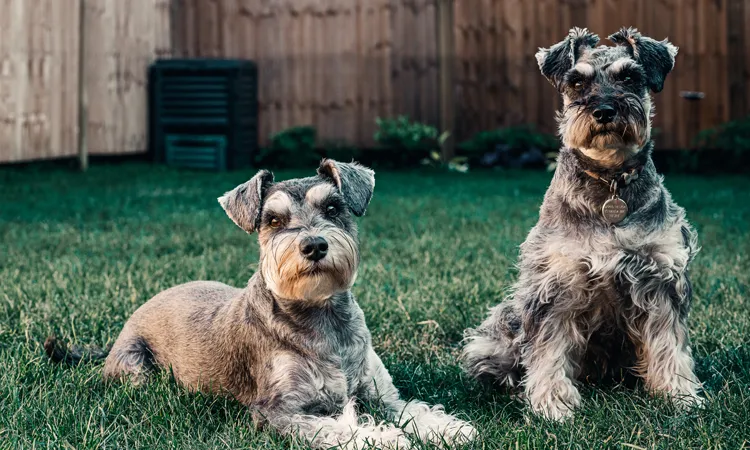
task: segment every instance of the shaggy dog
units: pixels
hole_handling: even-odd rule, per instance
[[[623,29],[609,37],[617,46],[596,46],[599,38],[586,30],[574,28],[565,40],[536,54],[541,72],[561,93],[565,104],[559,115],[559,129],[563,144],[555,173],[541,207],[539,220],[522,245],[518,264],[520,273],[511,293],[478,328],[467,330],[462,360],[469,375],[513,387],[521,384],[534,412],[556,420],[571,416],[580,402],[576,380],[631,371],[643,378],[649,390],[667,394],[679,404],[699,403],[699,383],[694,373],[687,324],[692,292],[687,269],[697,250],[696,235],[685,217],[685,211],[673,201],[651,159],[651,119],[654,111],[650,91],[659,92],[674,64],[677,48],[666,41],[657,41],[641,35],[635,29]]]

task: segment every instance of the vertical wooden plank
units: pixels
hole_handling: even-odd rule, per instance
[[[491,58],[495,61],[490,67],[495,93],[494,110],[488,129],[498,128],[504,126],[508,121],[507,106],[509,101],[508,78],[506,67],[508,64],[508,57],[504,41],[507,31],[504,0],[490,3],[492,7],[488,13],[492,18],[492,22],[494,29],[494,33],[491,40],[492,46]],[[464,138],[470,138],[469,134]]]
[[[538,6],[537,2],[523,2],[523,9],[524,19],[522,33],[522,40],[523,44],[522,49],[522,67],[523,73],[528,75],[523,78],[521,87],[524,97],[523,110],[520,116],[521,123],[537,125],[539,119],[536,114],[536,107],[538,95],[538,77],[530,76],[535,72],[536,60],[534,56],[536,49],[534,37],[534,33],[536,29],[535,22],[538,12]]]
[[[454,5],[452,0],[440,0],[437,6],[438,40],[439,44],[440,80],[439,87],[440,127],[440,131],[451,133],[442,148],[442,155],[444,162],[449,160],[455,155],[455,130],[454,121],[455,105],[453,72],[454,68],[453,55],[454,19],[453,21]]]
[[[729,100],[729,117],[734,120],[744,117],[747,112],[747,95],[744,74],[747,65],[745,50],[746,41],[745,24],[745,11],[747,7],[744,0],[726,0],[727,39],[727,57],[721,66],[727,69]]]
[[[743,58],[745,70],[744,70],[745,102],[745,110],[744,115],[750,114],[750,88],[747,87],[750,86],[750,46],[745,45],[745,53]],[[750,33],[750,8],[746,3],[744,10],[744,30],[747,30],[745,34]]]
[[[89,153],[87,137],[88,123],[89,118],[88,111],[88,99],[86,65],[87,51],[86,45],[87,39],[87,29],[86,6],[83,0],[79,0],[78,11],[78,38],[79,42],[78,51],[78,60],[77,75],[78,79],[77,92],[78,98],[76,112],[78,129],[77,144],[79,163],[79,167],[81,171],[87,171],[89,163]]]
[[[523,8],[523,0],[506,0],[504,12],[506,27],[504,35],[504,41],[506,53],[508,60],[506,66],[506,78],[508,82],[506,88],[508,93],[506,107],[510,113],[505,125],[517,125],[521,122],[523,103],[522,90],[522,82],[524,77],[523,68],[523,23],[524,19]]]

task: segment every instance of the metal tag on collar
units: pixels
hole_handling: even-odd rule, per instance
[[[617,180],[613,180],[610,185],[610,191],[612,195],[602,206],[602,216],[608,223],[614,225],[621,222],[628,214],[628,204],[617,195]]]

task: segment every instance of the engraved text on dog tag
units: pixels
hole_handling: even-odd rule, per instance
[[[622,221],[628,215],[628,207],[625,201],[617,196],[615,196],[607,200],[602,207],[602,215],[607,222],[611,224],[616,224]]]

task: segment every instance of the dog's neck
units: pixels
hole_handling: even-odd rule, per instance
[[[640,170],[650,161],[653,148],[653,142],[649,142],[648,144],[636,152],[631,152],[629,155],[623,156],[622,161],[617,164],[611,164],[611,160],[602,161],[589,157],[590,153],[582,149],[573,148],[569,151],[574,155],[579,171],[584,172],[591,172],[596,174],[602,178],[610,180],[618,178],[622,174],[636,169]]]
[[[610,186],[597,178],[610,180],[617,179],[630,170],[642,167],[636,180],[618,190],[618,195],[627,203],[629,210],[628,217],[618,226],[626,226],[636,220],[641,224],[658,218],[655,209],[663,209],[666,203],[657,201],[662,191],[658,186],[661,182],[651,159],[653,144],[650,143],[618,167],[607,167],[585,155],[578,149],[562,148],[559,155],[557,168],[540,213],[540,221],[554,227],[561,222],[576,224],[581,230],[593,227],[608,226],[602,217],[602,206],[606,200],[612,197]],[[644,214],[649,216],[645,219],[639,217]],[[587,171],[597,175],[593,177]]]
[[[335,317],[337,321],[347,321],[356,302],[352,293],[348,290],[336,293],[324,300],[309,301],[300,299],[285,299],[275,294],[268,286],[263,277],[262,271],[258,271],[249,281],[247,288],[257,296],[263,296],[272,306],[273,314],[281,316],[287,320],[306,328],[316,328],[321,320],[331,322],[331,317]]]

